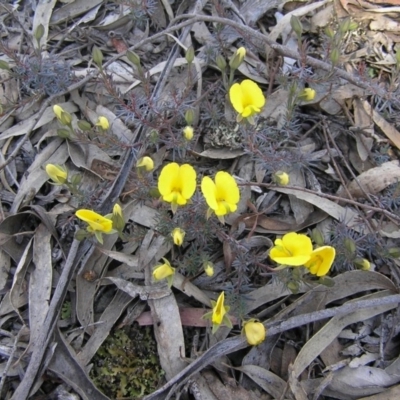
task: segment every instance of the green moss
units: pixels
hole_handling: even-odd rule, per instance
[[[158,358],[156,342],[150,327],[140,327],[135,324],[135,326],[127,327],[112,333],[110,335],[99,349],[93,360],[94,365],[91,371],[91,377],[96,385],[108,396],[113,399],[127,397],[135,399],[151,393],[160,386],[164,379],[164,372],[161,368]]]

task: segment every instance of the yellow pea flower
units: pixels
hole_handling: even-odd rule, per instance
[[[288,185],[290,180],[290,179],[289,175],[285,172],[281,171],[277,171],[274,175],[273,178],[274,182],[279,185],[284,186]]]
[[[178,227],[176,227],[171,233],[171,235],[173,239],[174,244],[178,246],[181,246],[183,243],[185,235],[185,231]]]
[[[260,322],[254,319],[249,319],[251,320],[245,321],[243,327],[243,331],[246,337],[248,344],[253,345],[257,345],[261,343],[265,340],[266,334],[266,330],[263,324]]]
[[[209,176],[203,177],[201,184],[201,190],[209,207],[208,216],[209,217],[213,211],[223,222],[223,216],[229,213],[236,211],[238,203],[240,199],[240,192],[237,184],[234,178],[228,173],[220,170],[215,177],[215,183]]]
[[[151,157],[146,156],[139,159],[136,164],[136,167],[140,168],[144,168],[148,172],[154,169],[154,162]]]
[[[310,258],[304,265],[312,274],[319,276],[324,276],[328,273],[331,266],[334,260],[336,252],[334,247],[328,246],[323,246],[316,249],[311,253]]]
[[[185,139],[189,141],[193,139],[194,134],[194,130],[193,127],[189,126],[186,126],[183,130],[183,135]]]
[[[95,234],[97,240],[101,243],[103,243],[102,237],[102,233],[109,234],[114,233],[113,226],[113,221],[109,218],[104,217],[101,215],[91,210],[85,209],[80,210],[76,211],[75,215],[80,219],[88,224],[87,231]]]
[[[260,87],[254,82],[250,80],[246,79],[240,83],[236,83],[232,85],[229,91],[229,95],[233,108],[239,113],[238,120],[239,121],[243,118],[247,118],[251,117],[255,114],[260,112],[266,101],[263,93]]]
[[[110,126],[109,123],[108,119],[104,116],[100,116],[98,119],[98,121],[95,125],[100,127],[104,130],[108,130]]]
[[[303,265],[309,261],[313,250],[311,239],[303,234],[298,234],[294,232],[286,233],[281,239],[275,239],[275,245],[270,252],[270,258],[274,261],[280,264],[290,266],[299,266]]]
[[[55,164],[47,164],[45,168],[47,174],[52,180],[54,185],[60,185],[64,184],[67,180],[68,173],[65,167]]]
[[[181,206],[186,204],[189,199],[193,196],[196,188],[196,173],[193,167],[188,164],[179,165],[175,162],[167,164],[162,170],[158,182],[158,189],[164,201],[171,203],[171,208],[173,212],[176,212],[178,205]]]
[[[152,273],[154,280],[158,281],[163,279],[167,279],[168,285],[170,287],[172,286],[173,278],[175,272],[175,268],[172,267],[170,263],[167,259],[163,258],[164,264],[158,265],[155,268]]]
[[[64,111],[62,107],[58,105],[54,105],[53,107],[53,111],[57,118],[58,119],[60,120],[61,118],[61,116]]]
[[[212,307],[212,311],[207,313],[202,317],[205,319],[211,319],[213,327],[212,332],[213,334],[218,330],[219,326],[223,323],[232,329],[232,324],[229,317],[227,313],[230,311],[230,307],[224,305],[224,292],[221,292],[216,302],[211,300]]]
[[[205,273],[207,276],[212,277],[214,274],[214,265],[209,260],[207,263],[206,261],[203,265]]]
[[[231,58],[229,64],[231,69],[232,69],[236,70],[242,63],[244,59],[246,54],[246,49],[243,47],[239,47],[236,52]]]
[[[310,101],[314,99],[316,95],[316,91],[314,89],[310,88],[306,88],[300,93],[299,98],[304,101]]]

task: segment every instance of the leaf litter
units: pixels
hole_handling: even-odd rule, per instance
[[[0,44],[0,140],[1,144],[0,311],[2,351],[0,397],[10,399],[47,397],[77,399],[156,399],[179,398],[186,392],[193,398],[381,399],[399,397],[398,327],[400,234],[398,149],[400,124],[399,84],[400,56],[397,1],[321,2],[200,1],[181,5],[164,1],[71,1],[66,2],[1,4],[2,38]],[[160,198],[158,177],[164,165],[173,162],[192,165],[201,179],[223,170],[234,176],[242,196],[222,221],[206,211],[209,205],[200,194],[200,186],[186,206],[175,209]],[[305,268],[277,268],[268,255],[276,240],[291,231],[309,235],[318,246],[334,246],[336,258],[326,278],[309,277]],[[246,79],[256,82],[268,101],[258,114],[239,120],[228,88]],[[73,215],[77,209],[94,210],[107,218],[116,203],[121,205],[124,229],[92,233]],[[210,321],[202,318],[223,291],[232,327],[223,326],[212,335]],[[266,341],[250,349],[240,329],[244,321],[257,317],[267,329]],[[152,271],[165,258],[175,269],[170,288],[165,280],[155,282]],[[64,166],[68,172],[67,182],[50,182],[45,167],[49,164]],[[155,166],[151,172],[134,167],[140,157],[152,157]],[[176,226],[186,231],[182,246],[176,246],[170,233]],[[187,124],[195,129],[191,141],[181,134]],[[310,100],[301,99],[304,88],[316,91]],[[289,175],[289,185],[280,185],[276,176]],[[237,66],[234,60],[244,47],[245,54]],[[55,115],[53,105],[62,107],[61,117]],[[205,274],[205,265],[211,267],[214,275]],[[106,117],[105,129],[98,121]]]

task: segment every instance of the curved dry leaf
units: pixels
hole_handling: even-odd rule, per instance
[[[345,327],[355,322],[364,321],[377,315],[379,315],[398,306],[395,302],[392,304],[386,304],[357,310],[346,315],[339,315],[334,317],[319,330],[303,347],[299,353],[293,365],[294,376],[299,377],[304,370],[311,364],[314,359],[320,355],[323,350],[327,348],[330,344],[340,333]],[[384,297],[392,293],[389,291],[383,291],[355,299],[357,300],[376,299]]]
[[[195,153],[195,155],[212,159],[216,159],[220,160],[227,159],[231,159],[239,157],[246,153],[242,150],[226,148],[211,148],[213,149],[204,150],[203,152],[199,153]]]
[[[362,198],[366,196],[359,186],[361,185],[366,193],[374,195],[385,189],[387,187],[400,181],[400,165],[398,159],[393,161],[387,162],[377,167],[362,173],[354,180],[349,184],[347,188],[351,195],[356,198]],[[348,197],[347,192],[342,188],[338,193],[339,196]]]

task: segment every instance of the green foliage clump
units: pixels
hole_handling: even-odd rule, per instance
[[[149,327],[140,327],[135,325],[114,332],[110,335],[99,349],[93,360],[94,365],[91,371],[91,377],[98,388],[111,398],[129,397],[134,399],[139,398],[154,391],[163,381],[164,372],[160,367],[157,351],[156,342]]]

